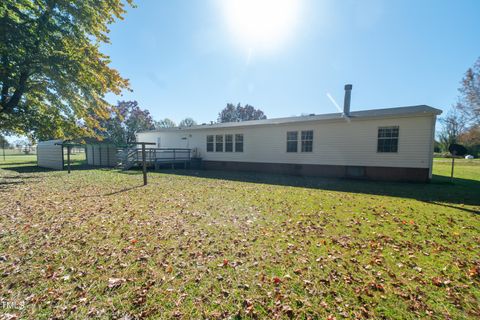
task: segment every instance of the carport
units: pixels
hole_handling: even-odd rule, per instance
[[[141,164],[142,168],[144,185],[147,185],[147,163],[149,159],[147,156],[146,145],[152,145],[156,143],[148,142],[137,142],[122,148],[114,144],[102,143],[89,143],[91,144],[76,143],[72,141],[52,140],[38,142],[37,149],[37,166],[59,170],[64,170],[66,164],[69,174],[71,170],[71,159],[70,157],[72,148],[77,147],[84,148],[86,155],[86,161],[89,166],[116,167],[119,163],[120,158],[118,154],[129,154],[133,150],[137,164]],[[137,148],[129,149],[128,147],[141,145],[141,148]],[[188,151],[188,156],[190,159],[190,149],[184,149]],[[66,160],[64,149],[66,148]],[[172,149],[175,154],[175,149]],[[184,158],[182,161],[186,161]]]
[[[85,157],[86,163],[90,166],[115,167],[117,164],[117,151],[118,149],[116,145],[107,143],[91,143],[89,144],[79,143],[57,139],[57,140],[40,141],[37,146],[37,165],[40,167],[58,170],[64,170],[66,166],[69,173],[71,170],[71,159],[72,149],[77,148],[81,148],[85,150]]]

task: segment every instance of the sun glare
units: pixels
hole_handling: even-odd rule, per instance
[[[300,0],[222,0],[221,4],[223,8],[226,21],[232,34],[236,43],[245,48],[251,49],[268,50],[272,50],[277,48],[293,35],[294,28],[297,23],[299,12]]]

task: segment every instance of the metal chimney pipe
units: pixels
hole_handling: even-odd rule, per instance
[[[350,114],[350,108],[351,96],[352,84],[346,84],[344,88],[345,88],[344,105],[344,112],[343,112],[345,116],[349,116]]]

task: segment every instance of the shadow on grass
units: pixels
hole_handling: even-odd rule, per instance
[[[1,166],[0,169],[11,171],[13,171],[17,173],[33,173],[44,172],[57,171],[53,169],[39,167],[35,165],[22,165],[20,166]]]
[[[36,166],[36,162],[31,162],[35,165],[31,165],[29,161],[28,163],[22,163],[22,165],[11,165],[0,165],[0,169],[11,171],[18,173],[35,173],[44,172],[59,171],[63,171],[67,172],[67,167],[65,164],[64,170],[59,170],[40,167]],[[107,169],[109,170],[113,168],[96,166],[91,166],[84,164],[71,164],[71,171],[72,173],[76,171],[83,170],[91,170],[96,169],[103,170]]]
[[[13,166],[21,166],[32,165],[36,165],[38,161],[32,160],[28,161],[5,161],[0,162],[0,168],[7,168]]]
[[[246,172],[240,172],[201,170],[173,170],[169,171],[162,171],[162,173],[186,176],[193,176],[203,178],[229,180],[234,181],[297,187],[364,194],[389,196],[414,199],[424,202],[457,209],[472,213],[480,214],[480,211],[469,208],[465,208],[464,205],[473,206],[480,206],[480,181],[474,180],[455,178],[452,184],[449,178],[442,176],[434,175],[430,183],[387,182],[328,178],[293,176]]]
[[[98,197],[111,196],[126,192],[139,188],[144,187],[144,185],[142,184],[140,185],[133,186],[131,187],[125,188],[115,191],[104,194],[97,194],[81,196],[83,198],[93,198]]]
[[[26,182],[22,181],[4,181],[6,182],[0,181],[0,188],[10,185],[24,184]]]
[[[0,179],[4,179],[8,180],[13,179],[33,179],[38,177],[33,176],[23,175],[19,176],[21,175],[17,175],[15,176],[4,176],[0,177]]]
[[[105,194],[104,196],[110,196],[125,192],[135,189],[143,187],[143,183],[142,185],[139,185],[127,188],[113,192]]]
[[[479,214],[479,208],[465,208],[464,205],[476,207],[480,207],[480,181],[468,179],[455,178],[452,183],[448,177],[435,175],[430,183],[381,182],[373,181],[293,176],[263,173],[203,170],[176,170],[162,170],[162,173],[185,176],[192,176],[201,178],[216,179],[296,187],[374,195],[380,195],[414,199],[425,202],[445,207],[453,208],[467,212]],[[48,172],[53,170],[36,166],[36,161],[26,161],[21,163],[17,162],[5,163],[0,164],[0,169],[22,173]],[[96,167],[86,165],[82,162],[75,162],[72,166],[72,174],[79,170],[112,170],[112,168]],[[118,171],[119,173],[129,175],[142,175],[142,170],[132,170],[128,171]],[[107,194],[106,196],[113,195],[140,187],[127,188]],[[8,186],[8,182],[3,182],[2,190]],[[17,177],[22,179],[30,176]],[[15,178],[6,176],[6,179]]]
[[[16,185],[24,184],[25,182],[21,180],[19,181],[1,181],[0,179],[0,192],[8,192],[11,188],[12,187]]]

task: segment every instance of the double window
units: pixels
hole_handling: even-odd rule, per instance
[[[206,152],[243,152],[244,143],[244,139],[243,134],[227,134],[223,135],[206,135]]]
[[[378,127],[378,133],[377,152],[386,153],[398,152],[399,126],[392,126],[390,127]]]
[[[300,132],[301,152],[312,152],[313,150],[313,130],[306,130]],[[299,132],[297,131],[288,131],[287,134],[287,152],[298,152]]]

